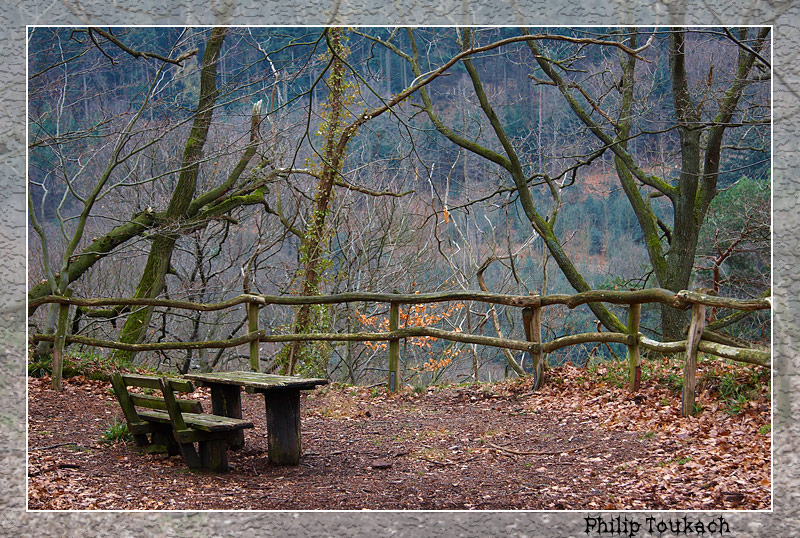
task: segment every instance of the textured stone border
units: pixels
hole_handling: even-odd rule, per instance
[[[230,536],[234,528],[241,534],[261,534],[268,528],[283,536],[380,536],[390,534],[428,536],[585,536],[584,513],[313,513],[301,518],[292,513],[25,513],[25,381],[24,374],[25,218],[25,24],[155,24],[162,25],[207,24],[485,24],[690,24],[774,24],[774,117],[774,353],[774,462],[775,466],[774,513],[725,513],[734,536],[791,536],[800,525],[800,468],[796,464],[795,448],[800,434],[800,424],[792,423],[800,404],[791,397],[799,393],[800,317],[800,179],[795,170],[800,152],[800,120],[796,111],[800,95],[800,25],[800,7],[792,0],[768,2],[702,2],[683,0],[642,1],[494,0],[433,2],[436,8],[416,0],[388,3],[370,0],[337,1],[211,0],[204,2],[165,0],[118,1],[96,0],[36,0],[14,3],[0,12],[0,41],[2,96],[0,103],[0,251],[0,335],[0,499],[0,535],[173,536]]]

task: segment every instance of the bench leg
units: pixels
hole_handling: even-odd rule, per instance
[[[163,431],[157,431],[152,433],[153,445],[160,445],[164,446],[168,455],[171,456],[179,455],[181,453],[179,445],[175,441],[170,429]]]
[[[199,442],[199,446],[201,466],[212,471],[221,473],[228,471],[227,450],[227,443],[224,438],[219,440],[203,441]]]
[[[171,436],[163,432],[155,431],[151,433],[152,443],[146,448],[146,452],[150,454],[163,453],[168,453],[168,440]]]
[[[270,462],[280,465],[298,465],[301,451],[299,390],[275,390],[264,393],[265,399],[268,442],[268,454]]]
[[[201,461],[195,448],[193,443],[179,443],[180,451],[187,462],[187,466],[191,469],[198,469],[202,467]]]
[[[240,419],[242,418],[242,412],[240,388],[236,386],[217,384],[211,384],[212,408],[212,414]],[[228,447],[232,450],[240,450],[244,445],[244,434],[243,430],[238,430],[227,441]]]

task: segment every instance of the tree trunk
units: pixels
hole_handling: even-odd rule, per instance
[[[216,83],[217,77],[217,64],[227,28],[214,28],[206,45],[201,72],[200,96],[197,110],[184,151],[182,166],[178,181],[167,209],[162,230],[153,240],[144,271],[134,294],[136,298],[155,298],[163,291],[165,284],[165,277],[170,265],[171,255],[179,235],[169,227],[177,227],[179,221],[184,218],[193,200],[199,171],[199,166],[211,121],[214,105],[218,95]],[[127,343],[138,343],[144,339],[152,315],[153,307],[145,307],[129,316],[120,333],[119,341]],[[114,354],[114,359],[121,363],[129,363],[135,353],[127,351],[119,351]]]
[[[324,269],[330,234],[327,228],[327,219],[332,201],[335,182],[342,169],[344,157],[344,147],[340,144],[346,113],[345,105],[347,85],[345,77],[346,67],[342,56],[345,52],[342,42],[342,28],[330,28],[329,33],[333,57],[328,84],[330,91],[326,104],[327,116],[324,123],[325,141],[322,166],[314,204],[314,211],[309,219],[309,225],[300,246],[301,262],[305,264],[302,276],[301,294],[305,296],[318,295]],[[287,371],[291,376],[298,364],[310,360],[308,343],[297,341],[289,345]],[[302,305],[298,310],[295,322],[295,334],[302,334],[313,330],[316,320],[311,305]],[[315,375],[325,375],[324,364],[314,364]]]

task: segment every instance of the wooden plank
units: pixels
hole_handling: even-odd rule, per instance
[[[136,423],[140,421],[131,398],[119,373],[114,373],[109,377],[114,390],[114,394],[120,405],[127,422],[130,424]]]
[[[186,431],[187,427],[183,419],[181,411],[177,404],[168,378],[162,377],[159,381],[161,389],[167,408],[167,413],[173,428],[173,432],[176,440],[179,444],[180,450],[190,469],[200,468],[202,465],[198,454],[193,443],[181,438],[180,432]]]
[[[683,374],[682,416],[691,416],[695,414],[695,396],[696,374],[698,348],[703,330],[705,325],[705,305],[697,303],[692,305],[692,315],[689,330],[686,348],[686,355]]]
[[[270,462],[279,465],[298,465],[301,451],[300,416],[299,390],[288,390],[276,391],[265,394],[265,401],[267,422],[268,454]]]
[[[179,449],[187,463],[187,466],[191,469],[197,469],[202,468],[202,463],[198,454],[194,446],[193,442],[180,442],[179,445]]]
[[[327,384],[329,380],[318,378],[302,378],[290,376],[283,376],[253,372],[237,371],[233,372],[223,372],[188,374],[184,377],[205,384],[220,384],[235,385],[245,387],[251,387],[260,391],[289,388],[301,390],[312,389],[319,385]]]
[[[634,337],[635,341],[627,346],[628,353],[629,373],[629,391],[637,391],[640,389],[641,377],[641,363],[638,338],[641,313],[641,304],[632,304],[629,308],[627,323],[627,333]]]
[[[140,422],[128,425],[129,431],[133,434],[136,446],[146,446],[149,442],[146,434],[154,432],[158,429],[154,423],[143,420]]]
[[[167,410],[166,404],[163,398],[148,395],[138,394],[131,394],[130,398],[134,405],[151,409]],[[180,399],[176,399],[176,402],[182,412],[195,413],[203,413],[202,405],[200,401],[196,400]]]
[[[389,392],[395,392],[400,384],[399,373],[399,339],[396,338],[389,341],[389,353],[388,376],[387,384]],[[397,331],[399,327],[399,303],[393,301],[390,305],[389,328],[390,331]]]
[[[164,377],[159,380],[160,385],[166,405],[166,410],[175,431],[184,430],[188,428],[185,423],[180,409],[175,400],[174,394],[170,386],[169,379]]]
[[[227,448],[225,439],[216,439],[218,440],[202,441],[199,442],[199,448],[201,467],[215,472],[222,473],[229,471],[227,456]]]
[[[159,422],[166,423],[172,423],[168,413],[165,411],[141,411],[140,416],[143,420]]]
[[[156,390],[161,390],[160,377],[156,376],[137,375],[129,374],[123,374],[122,378],[126,386],[134,386],[142,388],[148,388]],[[173,391],[182,392],[191,392],[195,389],[193,385],[190,381],[165,378],[169,380],[169,384]]]
[[[168,455],[172,456],[180,454],[180,448],[176,442],[172,433],[171,428],[163,428],[152,432],[153,444],[164,446]]]
[[[189,429],[176,432],[170,429],[171,433],[178,443],[190,443],[206,441],[221,440],[226,440],[231,432],[208,432],[189,428]]]
[[[227,417],[223,417],[215,415],[202,414],[202,415],[185,416],[185,420],[188,425],[199,430],[212,432],[236,430],[238,429],[253,428],[254,426],[252,422],[246,420]]]

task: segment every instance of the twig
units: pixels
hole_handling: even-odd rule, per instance
[[[376,197],[384,196],[399,197],[403,197],[416,191],[410,190],[401,193],[397,193],[389,191],[375,191],[362,186],[349,183],[343,180],[337,179],[339,180],[335,180],[335,185],[354,191]]]
[[[455,465],[455,462],[448,461],[446,462],[441,462],[423,457],[422,456],[418,456],[419,459],[424,461],[442,466],[453,465]]]
[[[40,470],[34,471],[28,474],[29,477],[35,477],[45,473],[53,471],[59,469],[78,469],[81,467],[78,464],[62,463],[56,465],[44,468]]]
[[[71,446],[69,445],[75,446],[82,449],[86,449],[90,448],[78,444],[74,442],[66,442],[47,446],[30,448],[29,451],[34,452],[32,451],[46,450],[66,446]]]
[[[385,381],[381,381],[381,382],[366,386],[364,388],[368,389],[373,388],[380,386],[386,385],[387,382]]]
[[[564,453],[570,453],[586,448],[582,446],[566,450],[552,451],[519,451],[500,446],[489,442],[486,443],[490,446],[495,449],[512,454],[519,455],[556,455]]]

